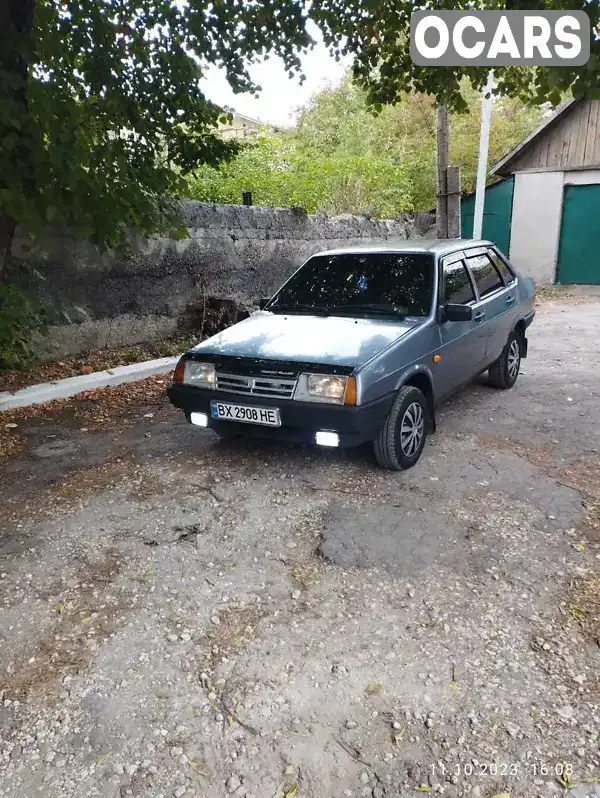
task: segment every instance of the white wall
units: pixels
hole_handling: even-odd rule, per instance
[[[600,184],[600,169],[590,169],[586,170],[577,170],[564,172],[564,185],[575,185],[596,184]]]
[[[566,171],[536,171],[520,172],[515,174],[511,231],[510,257],[520,271],[542,284],[553,283],[555,279],[562,213],[563,190],[565,185],[600,184],[600,169],[587,169]]]
[[[558,172],[531,172],[515,174],[511,231],[510,258],[522,273],[531,277],[538,283],[553,283],[555,275],[562,206],[563,182],[563,171]]]

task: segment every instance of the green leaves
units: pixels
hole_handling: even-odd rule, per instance
[[[370,103],[374,105],[397,104],[403,92],[414,91],[433,95],[441,103],[456,111],[465,110],[461,90],[461,82],[466,76],[479,91],[486,83],[487,68],[474,66],[462,68],[438,67],[426,68],[416,66],[411,60],[409,47],[410,15],[415,6],[407,0],[377,5],[376,9],[366,0],[313,0],[311,15],[324,31],[325,40],[333,50],[340,44],[341,36],[347,37],[341,51],[354,57],[353,73],[356,79],[367,91]],[[506,67],[494,69],[497,96],[517,98],[529,106],[546,102],[556,103],[567,92],[577,95],[597,91],[600,84],[597,58],[600,53],[600,39],[593,37],[591,67],[529,68]],[[531,9],[530,0],[511,0],[510,4],[497,0],[481,0],[474,4],[469,0],[441,0],[435,4],[436,9],[504,9],[509,5],[512,10]],[[547,0],[535,6],[542,10],[571,10],[573,4],[568,0]],[[595,2],[581,4],[590,18],[592,30],[600,23],[600,4]]]
[[[432,135],[428,130],[421,143],[401,126],[414,124],[412,98],[428,97],[422,108],[430,116],[433,95],[459,112],[473,107],[464,90],[466,76],[476,93],[485,83],[487,70],[481,67],[424,69],[410,60],[408,32],[413,4],[405,0],[383,4],[365,0],[285,0],[258,3],[153,0],[24,0],[9,4],[0,38],[0,211],[9,229],[19,222],[35,234],[50,222],[74,227],[102,249],[123,243],[131,231],[141,234],[177,226],[176,204],[167,202],[182,191],[182,177],[195,171],[192,195],[238,202],[242,190],[251,189],[257,202],[390,215],[401,210],[431,206],[433,167],[427,154]],[[286,136],[242,154],[234,142],[223,141],[215,132],[222,110],[202,93],[199,80],[209,66],[221,66],[235,91],[256,91],[247,67],[268,52],[280,56],[290,73],[300,76],[299,53],[313,43],[306,24],[315,23],[334,55],[351,55],[360,92],[347,81],[342,93],[319,99],[302,117],[298,137],[291,142]],[[593,39],[590,63],[582,68],[497,69],[497,94],[533,106],[557,102],[570,90],[577,96],[600,85],[600,40]],[[212,170],[236,155],[241,174],[224,169],[218,179]],[[472,8],[472,0],[440,0],[439,8]],[[593,25],[598,25],[599,3],[584,3]],[[547,0],[543,8],[567,9],[571,0]],[[11,243],[0,240],[0,271]],[[498,0],[477,4],[480,8],[502,8]],[[366,106],[380,112],[381,123],[375,123]],[[528,6],[527,0],[514,0],[512,8]],[[401,112],[394,117],[388,105],[397,105]],[[332,112],[326,125],[326,106]]]
[[[35,233],[49,222],[72,226],[102,249],[123,243],[130,231],[143,234],[159,230],[180,229],[175,204],[163,201],[181,194],[182,175],[204,163],[214,167],[238,152],[236,143],[223,141],[215,132],[222,110],[203,95],[198,82],[208,64],[224,65],[235,88],[253,88],[247,70],[250,59],[268,49],[281,53],[289,69],[300,66],[294,49],[310,44],[299,6],[291,0],[278,4],[220,3],[209,7],[201,0],[193,0],[184,7],[167,0],[35,0],[35,22],[31,32],[22,26],[16,3],[8,5],[9,25],[0,34],[0,174],[1,214]],[[0,271],[5,258],[7,243],[0,240]],[[33,9],[34,0],[22,0]]]
[[[297,130],[281,134],[264,135],[242,149],[235,159],[217,169],[199,168],[189,178],[187,193],[193,198],[211,202],[240,203],[243,191],[251,190],[255,204],[278,207],[301,206],[309,212],[346,213],[363,213],[382,218],[392,218],[402,212],[432,209],[435,205],[435,108],[433,98],[426,95],[403,94],[395,107],[383,107],[378,115],[369,108],[366,92],[352,83],[349,75],[337,89],[327,89],[314,96],[300,112]],[[463,189],[468,190],[474,186],[477,164],[481,107],[479,94],[464,80],[461,85],[462,97],[468,113],[451,115],[451,159],[460,166]],[[493,115],[490,145],[490,160],[498,159],[533,130],[541,118],[540,110],[526,108],[518,101],[505,99],[496,101]]]
[[[34,356],[31,340],[32,330],[42,330],[45,319],[45,313],[43,307],[25,290],[15,285],[0,281],[0,369],[17,368],[25,366]]]

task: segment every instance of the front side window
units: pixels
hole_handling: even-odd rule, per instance
[[[431,312],[434,286],[434,257],[427,253],[367,253],[340,254],[313,257],[283,286],[267,305],[265,309],[274,312],[280,310],[290,312],[314,309],[333,315],[348,313],[393,313],[406,316],[427,316]]]
[[[494,265],[486,255],[484,254],[467,258],[466,262],[470,270],[477,285],[480,298],[482,298],[503,286],[502,278]]]
[[[462,261],[458,261],[450,264],[444,264],[443,269],[443,289],[442,300],[443,304],[467,304],[475,300],[475,295],[472,283],[469,275]]]

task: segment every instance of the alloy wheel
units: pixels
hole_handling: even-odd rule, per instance
[[[407,457],[413,457],[421,445],[424,435],[425,425],[423,408],[420,403],[414,402],[407,407],[402,418],[400,433],[400,443],[403,454]]]

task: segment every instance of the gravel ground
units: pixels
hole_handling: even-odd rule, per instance
[[[367,452],[342,453],[246,442],[218,442],[210,432],[193,429],[167,404],[132,407],[129,423],[95,429],[77,415],[19,422],[25,449],[0,467],[0,796],[13,798],[98,796],[291,798],[402,797],[428,793],[450,796],[534,798],[566,794],[572,798],[600,795],[600,436],[600,300],[575,305],[560,298],[543,304],[530,334],[530,355],[514,390],[498,393],[483,379],[441,409],[438,428],[417,467],[401,475],[377,470]]]

